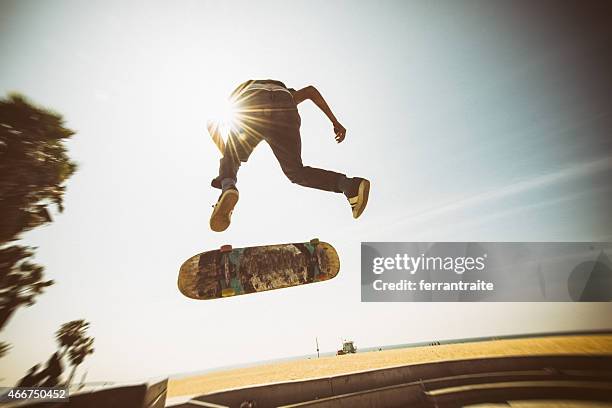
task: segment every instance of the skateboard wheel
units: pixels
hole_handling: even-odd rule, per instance
[[[222,297],[230,297],[235,295],[236,294],[234,289],[232,288],[224,288],[226,289],[222,289],[222,294],[221,292]]]
[[[315,282],[319,282],[324,281],[330,279],[330,276],[328,274],[324,273],[320,274],[319,273],[319,277],[318,275],[316,279],[315,277]]]
[[[316,245],[320,243],[319,239],[318,238],[314,238],[310,240],[310,244],[312,245]]]
[[[227,252],[231,252],[232,250],[232,245],[222,245],[220,248],[220,252],[222,253]]]

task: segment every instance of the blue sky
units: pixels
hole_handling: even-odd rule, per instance
[[[36,259],[56,283],[31,308],[19,310],[0,337],[14,346],[0,368],[0,379],[8,385],[55,350],[53,332],[65,321],[80,318],[90,321],[97,351],[82,365],[90,380],[131,380],[313,352],[315,335],[323,351],[335,350],[341,336],[353,339],[359,347],[474,336],[610,327],[610,304],[436,304],[360,304],[360,241],[610,241],[612,237],[611,200],[612,151],[609,139],[610,112],[598,104],[579,61],[598,55],[610,38],[588,43],[577,41],[551,23],[536,25],[521,19],[521,13],[500,2],[240,2],[180,1],[176,2],[62,1],[0,1],[0,92],[18,91],[63,114],[76,135],[68,145],[79,170],[69,181],[64,213],[56,215],[54,223],[27,234],[25,242],[38,247]],[[300,104],[303,163],[369,178],[373,182],[370,203],[362,218],[353,221],[344,196],[299,187],[286,180],[267,145],[261,144],[239,172],[240,199],[230,229],[221,235],[208,230],[208,218],[218,193],[208,185],[217,170],[219,154],[205,132],[205,122],[238,83],[251,78],[276,78],[295,88],[315,84],[348,130],[346,142],[336,145],[330,123],[311,103]],[[193,254],[231,242],[235,247],[310,240],[313,236],[334,244],[343,260],[339,277],[322,284],[212,302],[198,302],[182,297],[175,286],[179,265]]]

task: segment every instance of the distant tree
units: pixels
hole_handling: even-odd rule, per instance
[[[4,327],[16,310],[22,306],[29,306],[35,303],[35,298],[54,282],[43,278],[43,267],[32,262],[34,251],[30,248],[8,244],[19,239],[22,233],[44,224],[51,222],[49,208],[55,205],[59,211],[63,211],[63,198],[66,180],[76,171],[76,165],[68,157],[64,142],[75,133],[64,126],[64,121],[61,115],[34,105],[18,94],[11,94],[5,99],[0,99],[0,330]]]
[[[68,353],[71,348],[78,346],[80,342],[87,338],[86,332],[89,327],[89,323],[82,319],[76,320],[65,323],[56,331],[56,339],[60,348],[60,353],[62,357]]]
[[[36,386],[51,387],[62,383],[61,378],[64,372],[64,366],[63,361],[65,357],[72,366],[72,370],[65,385],[70,385],[77,368],[84,360],[88,355],[94,352],[93,344],[94,342],[94,337],[88,337],[86,332],[89,327],[89,323],[84,320],[75,320],[63,324],[56,332],[55,338],[58,344],[58,349],[48,360],[44,368],[40,369],[40,364],[33,366],[28,372],[17,384],[17,386]]]
[[[37,386],[48,387],[54,387],[60,384],[60,378],[63,373],[64,369],[62,362],[62,357],[59,352],[55,352],[48,360],[46,366],[41,373],[37,375],[42,382],[37,383]]]
[[[77,344],[70,349],[68,354],[69,358],[69,361],[72,366],[72,370],[69,376],[67,381],[67,385],[71,384],[75,374],[77,368],[84,360],[89,354],[93,354],[94,350],[93,346],[94,338],[88,337],[77,342]]]
[[[93,344],[94,338],[86,336],[86,332],[89,327],[89,323],[84,320],[76,320],[63,324],[56,333],[56,339],[60,348],[61,356],[68,355],[68,360],[73,367],[66,384],[71,383],[77,368],[84,360],[86,356],[94,352]]]
[[[23,378],[22,377],[16,385],[18,387],[30,387],[38,385],[39,368],[40,364],[37,364],[30,368],[30,369]]]

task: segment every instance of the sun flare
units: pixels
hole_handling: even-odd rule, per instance
[[[231,131],[236,129],[236,109],[234,103],[225,99],[223,102],[218,105],[216,110],[212,114],[210,119],[222,137],[226,140],[230,132]]]

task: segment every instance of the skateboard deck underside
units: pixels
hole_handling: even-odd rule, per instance
[[[283,244],[257,247],[237,248],[227,252],[216,250],[201,253],[190,258],[184,262],[180,269],[178,283],[179,290],[186,296],[195,299],[214,299],[302,285],[334,278],[338,274],[340,264],[338,254],[330,244],[323,242],[314,244],[304,243]]]

